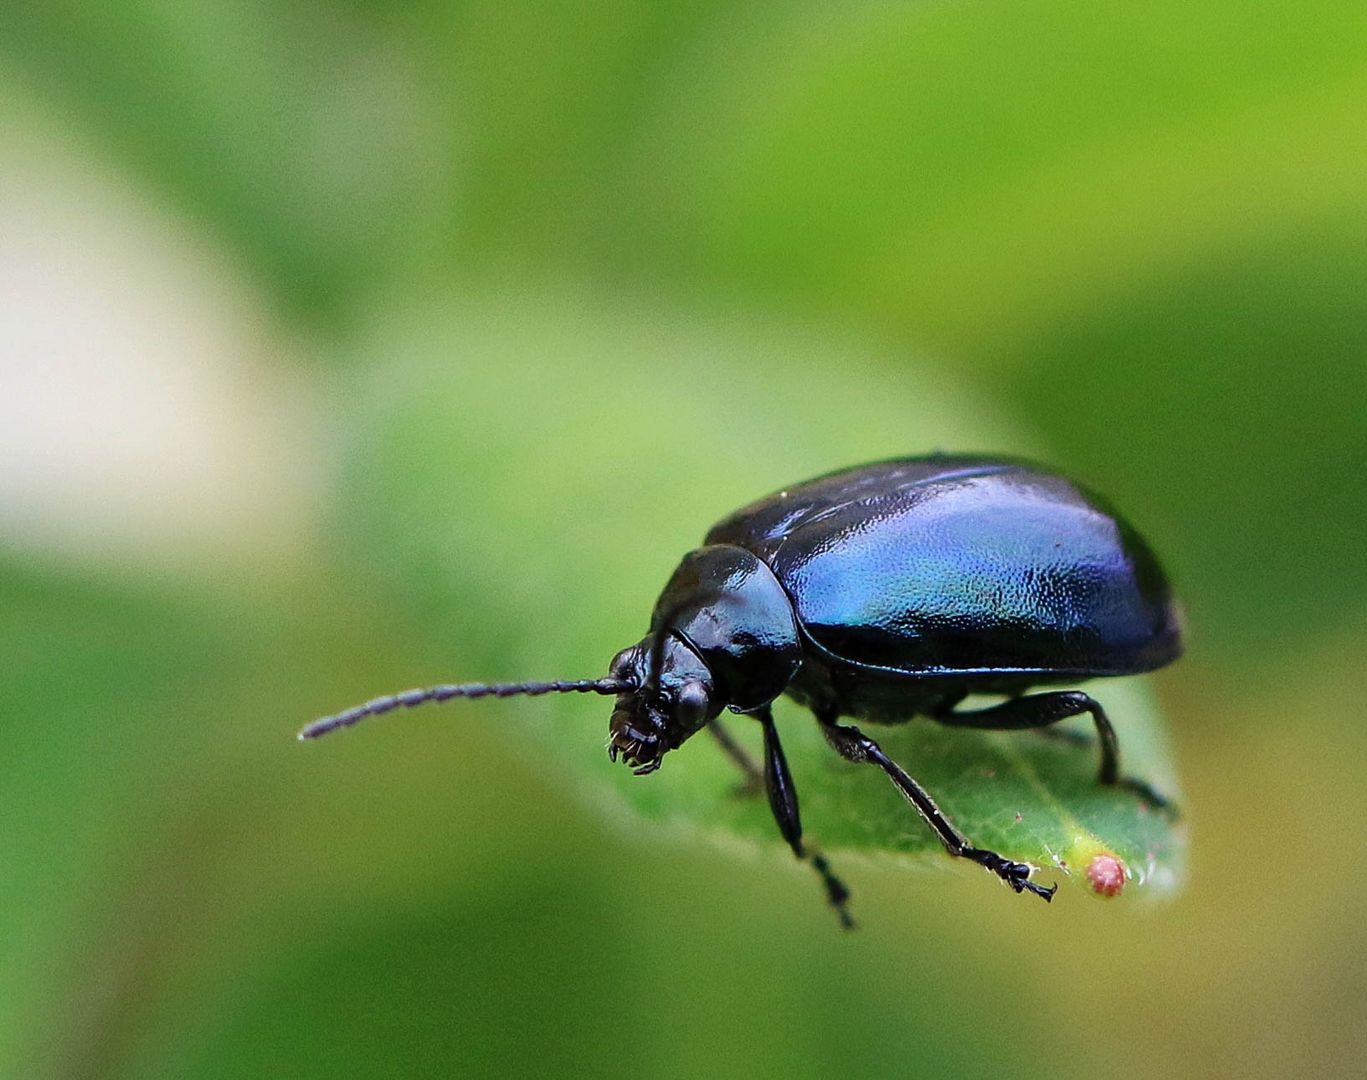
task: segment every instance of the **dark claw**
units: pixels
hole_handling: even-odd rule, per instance
[[[1057,885],[1045,887],[1027,879],[1022,886],[1027,889],[1047,902],[1051,902],[1053,896],[1057,889]],[[1018,887],[1017,892],[1021,891]]]
[[[1002,867],[997,871],[1011,888],[1020,893],[1029,890],[1047,904],[1053,899],[1058,890],[1058,885],[1042,886],[1028,878],[1032,869],[1023,863],[1007,863],[1003,860]]]
[[[1031,868],[1028,864],[1018,863],[1005,859],[993,852],[976,849],[968,849],[962,853],[996,874],[1017,893],[1028,891],[1050,902],[1057,889],[1057,885],[1046,887],[1030,880]]]
[[[1030,879],[1031,867],[1025,864],[1010,862],[1005,862],[997,871],[1018,894],[1027,890],[1040,897],[1050,903],[1057,889],[1057,885],[1046,887],[1035,882]]]

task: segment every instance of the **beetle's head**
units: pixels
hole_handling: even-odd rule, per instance
[[[653,633],[640,643],[620,652],[613,660],[610,677],[631,687],[619,693],[610,723],[608,753],[613,762],[620,758],[640,776],[658,770],[664,754],[678,747],[720,712],[721,704],[715,702],[711,674],[696,653],[673,633],[666,633],[662,641]]]

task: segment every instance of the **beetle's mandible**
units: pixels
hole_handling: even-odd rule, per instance
[[[1155,670],[1181,655],[1179,620],[1167,579],[1146,543],[1105,501],[1060,475],[1016,458],[938,455],[881,462],[835,472],[775,493],[730,515],[708,532],[702,546],[686,555],[657,601],[647,635],[612,659],[607,678],[580,681],[446,685],[376,699],[305,727],[300,738],[312,738],[392,709],[454,698],[573,692],[615,695],[608,754],[643,776],[659,768],[665,755],[705,728],[767,794],[779,831],[798,858],[811,861],[846,926],[848,892],[821,856],[803,846],[797,795],[770,708],[785,693],[811,709],[832,749],[846,759],[879,767],[953,855],[975,861],[1019,891],[1050,899],[1055,891],[1030,879],[1031,866],[976,847],[947,820],[929,794],[869,736],[843,718],[895,724],[921,716],[954,728],[1037,729],[1086,712],[1098,731],[1101,784],[1127,783],[1155,803],[1162,799],[1143,784],[1121,778],[1115,732],[1099,702],[1077,689],[1034,690]],[[764,761],[758,766],[730,739],[719,718],[725,710],[753,718],[763,729]],[[969,694],[1003,695],[1002,703],[974,710],[958,707]]]

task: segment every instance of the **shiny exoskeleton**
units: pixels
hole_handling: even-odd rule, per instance
[[[579,691],[616,695],[609,752],[643,776],[657,769],[664,756],[705,727],[766,792],[780,832],[799,858],[810,858],[844,923],[848,893],[823,859],[803,846],[797,796],[770,707],[784,693],[812,709],[830,745],[845,759],[880,767],[935,832],[950,854],[976,861],[1019,891],[1051,899],[1054,889],[1030,880],[1031,866],[973,846],[942,814],[929,794],[869,736],[842,718],[893,724],[922,716],[949,726],[996,729],[1040,728],[1088,712],[1098,730],[1101,784],[1124,782],[1155,803],[1162,800],[1144,785],[1120,778],[1116,735],[1101,705],[1081,691],[1034,689],[1153,670],[1174,660],[1182,651],[1177,612],[1166,577],[1145,542],[1103,500],[1056,473],[1010,458],[937,455],[876,463],[827,475],[777,492],[730,515],[710,530],[702,546],[686,555],[657,602],[647,636],[615,657],[606,680],[445,686],[381,698],[310,726],[302,736],[314,736],[394,708],[455,697]],[[719,724],[723,710],[752,716],[763,728],[764,763],[756,767]],[[984,708],[958,708],[968,694],[1004,695],[1004,702]]]

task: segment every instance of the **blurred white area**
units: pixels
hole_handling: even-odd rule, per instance
[[[0,541],[104,562],[194,563],[227,555],[255,560],[289,551],[316,509],[320,479],[320,403],[297,363],[299,346],[270,323],[265,303],[209,237],[142,197],[96,157],[49,129],[0,115],[0,356]]]

